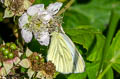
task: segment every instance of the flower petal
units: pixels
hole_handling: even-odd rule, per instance
[[[5,69],[7,74],[11,71],[10,70],[13,66],[13,61],[12,60],[8,60],[4,62],[3,61],[3,65]]]
[[[14,13],[10,10],[8,9],[10,8],[6,8],[4,14],[3,18],[7,18],[15,16],[14,15]]]
[[[29,30],[22,29],[21,32],[22,36],[25,41],[25,42],[29,43],[32,39],[32,32],[28,31]]]
[[[39,34],[35,34],[35,38],[38,40],[41,45],[43,45],[48,46],[50,38],[50,36],[48,32],[49,31],[44,31]]]
[[[24,0],[23,3],[24,9],[26,10],[33,4],[29,1],[31,0]]]
[[[0,68],[0,76],[6,76],[7,74],[4,67]]]
[[[39,71],[36,76],[38,78],[44,79],[45,76],[42,71]]]
[[[24,25],[28,23],[29,21],[28,22],[28,17],[27,13],[24,13],[19,19],[19,27],[22,29]]]
[[[33,69],[28,69],[27,73],[29,77],[29,79],[31,79],[35,72],[36,71],[31,70]]]
[[[33,6],[32,6],[28,8],[27,12],[30,16],[34,16],[36,14],[40,11],[43,11],[44,9],[44,4],[38,4]]]
[[[31,66],[31,62],[27,59],[23,59],[19,64],[23,67],[25,68],[29,68]]]
[[[16,57],[13,59],[14,64],[16,65],[20,62],[20,58]]]
[[[45,9],[44,8],[44,4],[38,4],[34,5],[34,6],[40,10],[38,11],[44,11]]]
[[[53,18],[49,13],[45,11],[45,12],[42,13],[41,18],[42,22],[45,24],[46,24]]]
[[[62,5],[62,3],[61,2],[58,2],[50,4],[47,8],[47,11],[51,13],[51,15],[55,15],[60,9]]]
[[[34,53],[28,48],[26,50],[26,57],[28,57]]]
[[[27,11],[28,15],[33,16],[39,12],[39,9],[37,7],[33,6],[32,6],[28,8]]]

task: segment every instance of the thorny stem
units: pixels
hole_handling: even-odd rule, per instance
[[[65,12],[74,2],[74,0],[70,0],[65,6],[65,7],[60,10],[56,15],[58,16]]]
[[[105,65],[106,65],[104,61],[105,61],[106,57],[106,56],[108,53],[108,49],[110,45],[114,34],[116,29],[117,25],[118,22],[120,17],[119,18],[119,14],[115,11],[112,11],[112,13],[110,21],[110,25],[108,30],[107,37],[105,41],[104,47],[102,53],[102,55],[99,68],[98,75],[97,74],[98,78],[96,79],[101,79],[109,69],[111,66],[111,64],[108,64],[106,68]],[[104,72],[101,72],[102,71]]]

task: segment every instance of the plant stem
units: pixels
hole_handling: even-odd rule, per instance
[[[111,63],[108,65],[107,66],[103,72],[99,75],[97,79],[102,79],[102,78],[104,75],[109,69],[109,67],[110,69],[113,63]]]
[[[73,4],[74,0],[70,0],[65,6],[65,7],[60,10],[57,14],[57,16],[61,15],[63,13]]]
[[[105,72],[103,70],[105,69],[105,70],[108,70],[110,68],[108,63],[107,69],[105,69],[105,63],[104,60],[106,60],[106,56],[109,53],[107,52],[111,42],[114,34],[114,35],[115,31],[116,30],[117,24],[119,20],[119,14],[116,11],[112,11],[111,19],[110,19],[110,25],[107,33],[107,37],[105,41],[104,47],[102,52],[102,57],[101,57],[100,66],[99,67],[98,75],[97,75],[99,79],[103,77],[106,71]],[[101,74],[100,73],[102,70],[103,72]],[[101,74],[103,74],[101,75]],[[99,77],[100,76],[100,78]],[[104,72],[104,73],[103,73]]]

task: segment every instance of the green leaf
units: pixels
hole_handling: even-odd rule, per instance
[[[112,68],[110,68],[106,73],[103,79],[114,79],[114,76]]]
[[[29,49],[33,52],[38,52],[43,54],[41,55],[46,55],[47,53],[46,54],[47,50],[47,46],[41,46],[37,40],[35,39],[33,39],[28,45]]]
[[[117,32],[117,34],[116,34],[115,38],[114,38],[110,48],[109,51],[112,51],[109,53],[110,54],[110,57],[109,58],[111,63],[112,62],[114,64],[112,66],[117,72],[120,72],[120,31]],[[110,58],[111,58],[111,59]]]
[[[4,10],[1,6],[0,9],[0,22],[3,21]],[[1,42],[1,38],[0,36],[0,40]]]
[[[66,12],[65,13],[63,19],[63,23],[64,21],[63,25],[64,27],[69,28],[74,28],[75,26],[84,25],[90,25],[90,18],[83,14],[78,11],[74,10],[75,9],[71,9]]]
[[[87,60],[92,61],[96,61],[100,59],[102,50],[104,43],[105,38],[104,37],[101,32],[96,29],[96,28],[89,26],[78,26],[80,27],[72,28],[66,28],[64,29],[66,33],[70,36],[73,41],[74,42],[78,44],[83,45],[83,48],[87,49]]]
[[[58,74],[55,79],[67,79],[65,75],[63,74]]]
[[[3,14],[4,13],[0,12],[0,22],[3,21]]]
[[[113,69],[115,69],[119,74],[120,72],[120,64],[114,64],[112,65]]]
[[[42,4],[49,5],[51,3],[55,2],[57,0],[35,0],[34,4]]]
[[[87,75],[85,71],[84,73],[72,74],[67,77],[67,79],[85,79]]]
[[[99,63],[95,62],[93,63],[86,63],[86,71],[88,75],[88,79],[96,79],[97,73],[99,67]]]
[[[86,4],[78,4],[73,6],[68,9],[69,10],[65,12],[64,17],[64,21],[65,25],[64,23],[63,26],[68,28],[69,26],[70,28],[73,27],[83,25],[90,25],[97,28],[98,29],[102,31],[105,30],[106,26],[109,24],[110,14],[111,16],[111,11],[114,7],[116,10],[120,10],[119,5],[120,5],[120,1],[116,1],[116,3],[114,0],[113,4],[111,1],[101,0],[103,1],[99,1],[95,0],[97,1],[91,1],[90,3]]]

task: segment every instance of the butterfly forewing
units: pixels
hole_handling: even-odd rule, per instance
[[[66,34],[62,33],[61,34],[65,40],[67,45],[70,49],[71,50],[70,53],[72,54],[74,67],[73,68],[73,72],[76,73],[84,72],[85,66],[84,60],[83,59],[79,52],[76,48],[74,44],[71,40]]]

